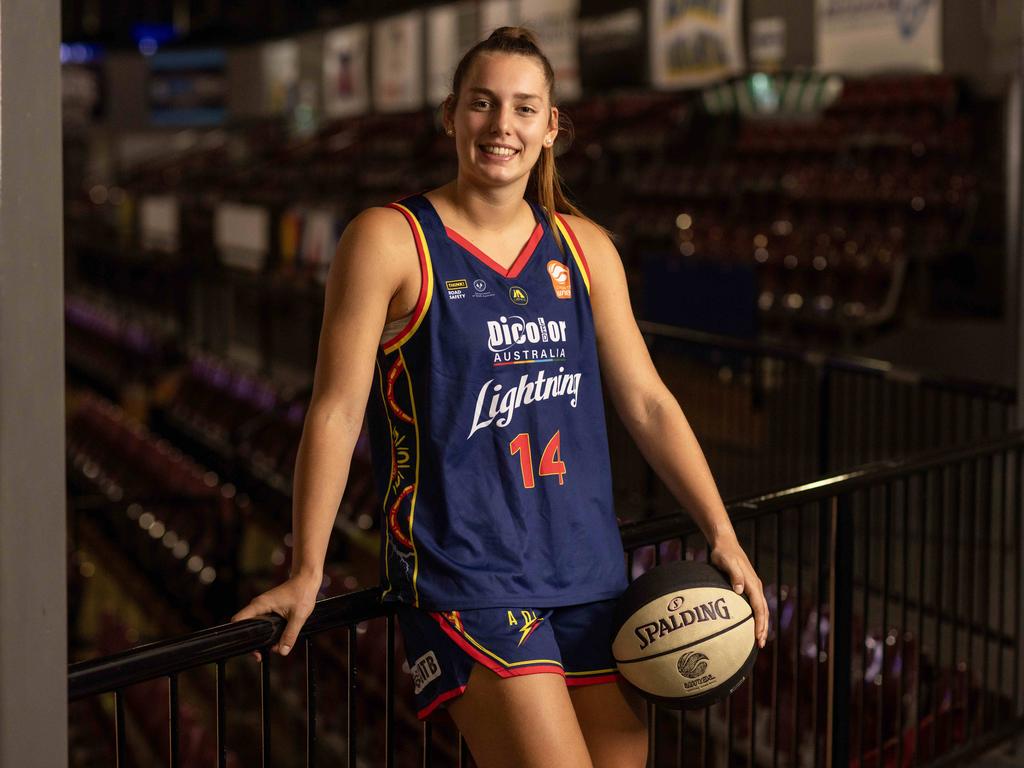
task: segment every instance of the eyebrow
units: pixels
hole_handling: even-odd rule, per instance
[[[469,90],[472,93],[481,93],[493,97],[497,97],[497,94],[490,90],[482,87],[470,87]],[[540,96],[535,94],[521,93],[517,93],[512,96],[516,99],[535,99],[540,100]]]

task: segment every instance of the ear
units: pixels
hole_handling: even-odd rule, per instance
[[[551,109],[551,113],[549,123],[549,129],[545,138],[550,139],[553,144],[556,139],[559,132],[559,113],[558,108],[553,106]]]
[[[450,93],[444,100],[442,103],[442,119],[443,127],[447,129],[454,126],[454,115],[455,97],[453,93]]]

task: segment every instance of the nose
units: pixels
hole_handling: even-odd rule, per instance
[[[510,132],[513,106],[509,104],[505,104],[494,110],[492,120],[491,130],[495,133],[503,135]]]

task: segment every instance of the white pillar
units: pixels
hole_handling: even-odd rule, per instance
[[[62,261],[62,183],[59,49],[60,37],[60,6],[58,0],[4,0],[0,6],[0,765],[29,768],[67,766],[67,659],[65,567],[65,486]]]

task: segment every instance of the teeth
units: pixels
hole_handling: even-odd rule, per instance
[[[511,156],[518,151],[502,147],[488,146],[484,146],[480,148],[486,153],[501,156]]]

